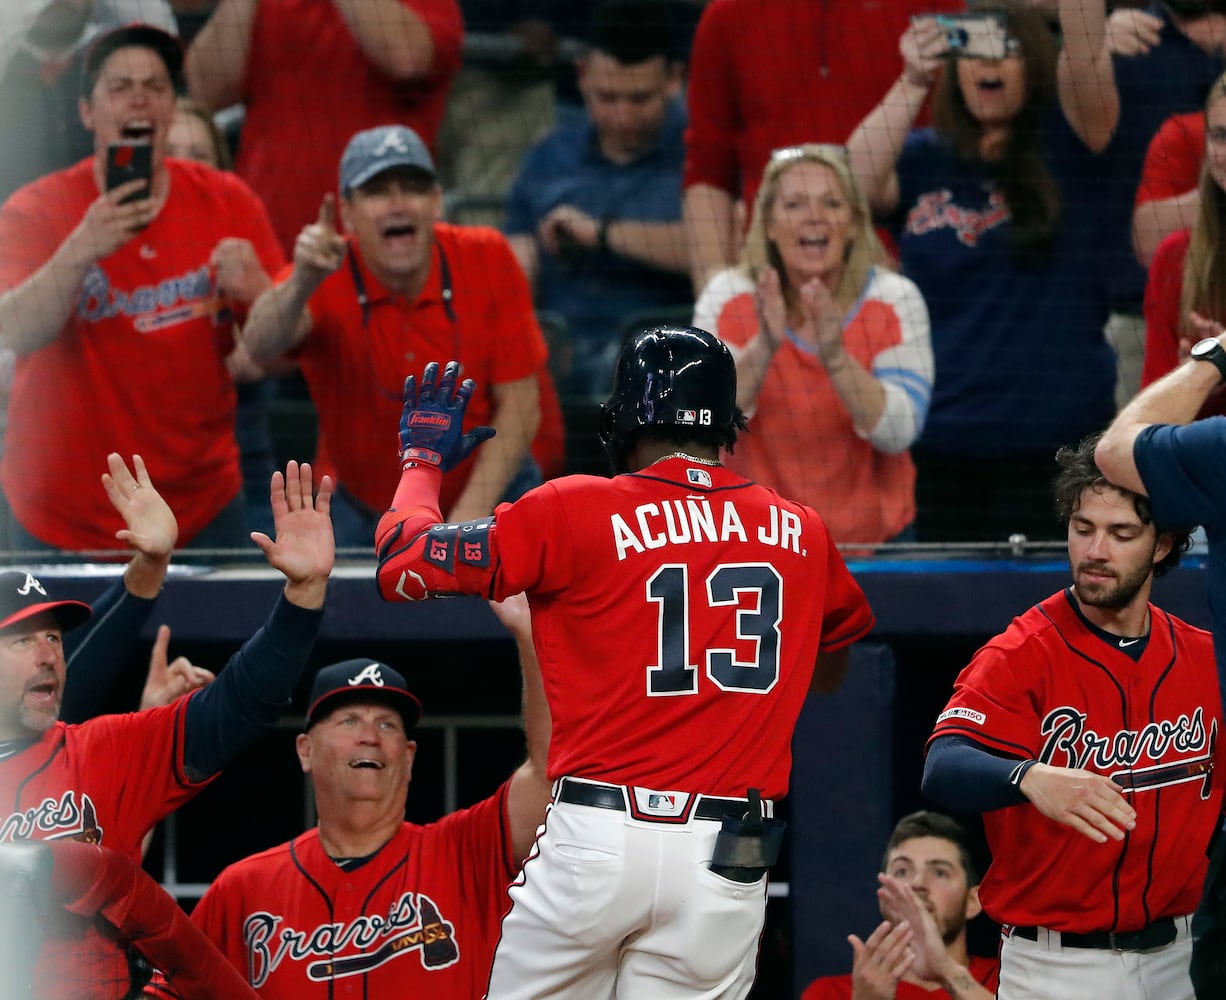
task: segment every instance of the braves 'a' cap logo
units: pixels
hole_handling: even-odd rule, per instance
[[[398,131],[388,130],[373,154],[376,158],[392,152],[404,154],[409,153],[409,147]]]
[[[358,686],[364,683],[370,683],[376,686],[381,687],[385,685],[385,681],[380,671],[380,667],[378,663],[372,662],[365,667],[357,674],[353,677],[349,678],[347,682],[349,686]]]
[[[31,573],[26,573],[24,583],[18,588],[17,593],[22,596],[28,596],[33,589],[46,598],[47,593],[39,581]]]

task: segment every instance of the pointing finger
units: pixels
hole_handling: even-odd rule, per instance
[[[336,224],[335,197],[330,191],[324,195],[321,202],[318,219],[318,224],[328,230],[330,235],[335,234]]]

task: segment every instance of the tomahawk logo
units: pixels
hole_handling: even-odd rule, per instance
[[[312,959],[305,969],[309,980],[319,982],[366,974],[399,957],[417,952],[423,969],[434,970],[449,967],[460,959],[453,924],[442,918],[435,902],[425,895],[406,892],[393,902],[386,916],[376,914],[360,916],[349,922],[321,924],[309,930],[300,930],[284,923],[284,917],[262,911],[251,914],[244,923],[243,933],[248,947],[248,979],[257,990],[266,983],[283,961],[300,962]]]
[[[23,585],[18,588],[17,593],[22,596],[28,596],[33,589],[46,598],[47,593],[39,581],[32,575],[27,572]]]
[[[379,664],[372,662],[347,681],[349,686],[358,686],[365,682],[367,682],[379,687],[385,686],[385,682],[381,675]]]

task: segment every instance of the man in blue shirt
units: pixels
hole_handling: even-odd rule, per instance
[[[685,113],[680,100],[682,64],[675,56],[668,9],[657,0],[608,0],[594,15],[591,51],[578,63],[579,83],[587,113],[579,125],[558,129],[529,152],[509,197],[505,229],[514,250],[536,292],[537,307],[559,313],[568,324],[572,346],[570,368],[560,388],[564,395],[604,397],[608,392],[625,316],[636,311],[692,305],[681,206]]]
[[[1208,395],[1226,380],[1226,351],[1223,347],[1223,326],[1200,320],[1209,335],[1193,346],[1189,360],[1138,395],[1121,411],[1100,440],[1095,457],[1100,468],[1109,480],[1150,498],[1155,520],[1162,524],[1203,525],[1208,541],[1207,585],[1220,684],[1226,679],[1226,418],[1218,417],[1192,422]],[[1199,998],[1226,996],[1226,831],[1218,832],[1201,905],[1193,921],[1192,976]]]

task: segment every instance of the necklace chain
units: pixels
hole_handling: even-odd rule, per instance
[[[719,467],[722,463],[716,460],[702,458],[680,451],[676,451],[663,456],[652,463],[653,465],[674,458],[680,458],[696,464],[712,467]]]

